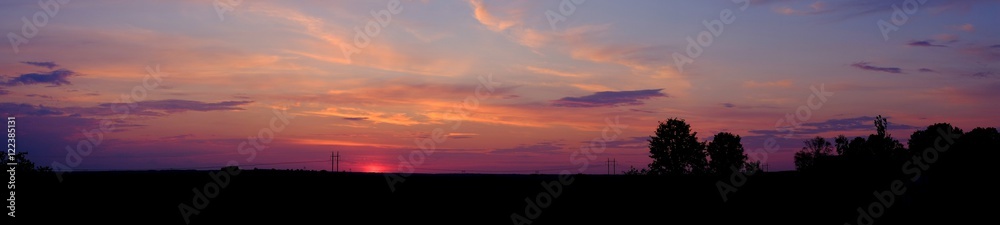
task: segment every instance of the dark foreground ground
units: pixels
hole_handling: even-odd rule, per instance
[[[735,223],[858,224],[859,214],[862,224],[938,223],[959,224],[974,221],[996,221],[997,189],[992,172],[974,176],[926,173],[916,182],[904,182],[905,192],[881,203],[872,192],[891,193],[893,180],[907,180],[911,177],[900,172],[880,174],[802,174],[794,172],[769,173],[752,176],[723,202],[716,185],[719,180],[729,183],[729,177],[703,176],[672,177],[577,175],[550,201],[545,196],[553,196],[558,188],[548,191],[541,183],[559,182],[558,175],[498,175],[458,174],[448,175],[414,174],[396,185],[396,191],[391,193],[384,174],[343,173],[303,171],[242,170],[211,198],[206,195],[207,204],[199,200],[201,210],[197,209],[195,188],[205,190],[206,184],[220,185],[210,177],[210,171],[84,172],[64,174],[61,184],[52,176],[18,176],[16,224],[111,223],[147,224],[184,224],[186,220],[178,206],[184,204],[199,213],[189,215],[190,224],[233,224],[278,222],[282,224],[322,223],[327,224],[432,224],[451,223],[474,224],[514,224],[512,214],[522,216],[533,224],[708,224]],[[859,213],[858,207],[879,216]],[[530,205],[525,198],[540,200]],[[890,205],[882,213],[878,206]]]

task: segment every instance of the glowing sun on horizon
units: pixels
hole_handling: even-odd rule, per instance
[[[374,173],[378,173],[385,172],[385,170],[383,166],[376,164],[368,164],[363,167],[363,171],[365,172]]]

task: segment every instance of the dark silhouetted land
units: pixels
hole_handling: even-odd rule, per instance
[[[276,222],[291,224],[318,222],[329,224],[386,224],[390,223],[421,224],[457,223],[468,224],[512,224],[512,213],[525,215],[526,198],[534,198],[546,189],[539,183],[559,180],[557,175],[413,174],[392,193],[383,174],[269,170],[242,170],[203,210],[190,217],[191,224],[230,224]],[[742,224],[779,223],[820,224],[857,224],[858,208],[866,209],[877,200],[872,193],[889,190],[892,180],[909,179],[900,171],[880,174],[817,173],[781,172],[754,175],[724,203],[716,186],[717,180],[729,180],[728,176],[636,176],[578,175],[531,224],[609,223],[614,224],[716,224],[727,222]],[[208,171],[151,171],[147,172],[80,172],[64,174],[66,180],[59,184],[54,177],[28,176],[18,187],[18,219],[29,218],[37,223],[91,221],[138,224],[155,223],[183,224],[184,220],[178,208],[181,203],[192,205],[193,188],[202,188],[212,180]],[[907,183],[906,192],[894,198],[892,206],[875,220],[875,224],[929,223],[937,221],[955,224],[990,218],[996,211],[997,190],[991,183],[996,176],[983,174],[972,176],[936,173],[933,169],[917,182]]]

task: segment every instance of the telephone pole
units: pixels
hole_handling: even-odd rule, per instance
[[[340,156],[339,151],[335,152],[331,152],[331,170],[335,172],[339,172],[339,162]]]
[[[616,159],[610,158],[607,159],[608,175],[615,174],[617,173],[616,166]]]

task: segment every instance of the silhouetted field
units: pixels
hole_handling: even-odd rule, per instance
[[[560,180],[556,175],[413,174],[391,192],[383,174],[316,172],[312,171],[243,170],[196,214],[189,217],[191,224],[225,224],[278,222],[291,224],[314,223],[334,224],[443,223],[480,224],[513,224],[511,217],[514,212],[525,217],[526,198],[534,199],[546,190],[540,183]],[[866,209],[877,200],[872,193],[888,191],[893,180],[910,178],[902,173],[867,174],[778,172],[754,175],[724,203],[716,186],[717,180],[728,181],[729,176],[640,176],[576,175],[547,208],[542,208],[531,224],[607,223],[616,224],[717,224],[725,222],[744,224],[773,223],[822,224],[857,224],[858,208]],[[212,181],[208,171],[150,171],[146,172],[80,172],[64,174],[66,180],[60,184],[53,176],[18,178],[18,218],[41,224],[52,222],[111,222],[137,224],[156,223],[185,224],[178,206],[183,203],[193,207],[194,188],[202,189]],[[994,217],[997,195],[990,176],[964,176],[936,173],[932,170],[916,182],[906,184],[906,189],[880,217],[874,219],[874,224],[886,224],[944,222],[955,224]]]

